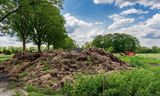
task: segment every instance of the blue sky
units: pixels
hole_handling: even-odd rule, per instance
[[[77,44],[81,46],[82,45],[86,42],[89,42],[93,40],[93,38],[99,35],[107,34],[112,33],[126,33],[134,36],[138,38],[143,46],[145,46],[150,47],[155,45],[160,47],[160,0],[64,0],[64,6],[62,11],[61,11],[66,21],[66,28],[69,35],[70,36],[75,40]],[[0,38],[1,42],[0,43],[3,46],[14,45],[16,46],[21,44],[19,43],[15,37],[11,38],[8,36],[6,37]],[[2,42],[6,42],[7,43],[2,43]],[[12,43],[9,42],[12,41]]]
[[[92,41],[95,36],[100,35],[112,33],[125,33],[130,34],[138,38],[143,46],[148,46],[150,47],[156,45],[156,46],[160,46],[160,30],[160,0],[65,0],[64,5],[64,9],[62,10],[62,14],[63,14],[66,20],[66,26],[69,36],[71,36],[76,41],[78,45],[82,45],[86,42],[88,42]]]

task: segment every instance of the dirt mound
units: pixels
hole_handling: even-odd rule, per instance
[[[58,51],[49,52],[37,53],[33,53],[23,52],[15,54],[12,59],[2,63],[3,66],[5,71],[9,72],[10,75],[12,79],[14,79],[19,80],[23,82],[28,82],[25,84],[30,84],[39,86],[44,87],[51,87],[55,89],[59,88],[64,85],[63,84],[64,82],[68,80],[72,80],[73,75],[78,74],[76,73],[94,74],[102,72],[106,72],[108,71],[122,69],[127,68],[128,65],[124,62],[120,60],[116,57],[109,53],[106,53],[104,50],[95,48],[90,48],[92,49],[85,50],[81,52],[71,51],[72,52]]]

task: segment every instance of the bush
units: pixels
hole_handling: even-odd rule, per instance
[[[105,76],[101,75],[95,75],[97,76],[91,75],[87,76],[83,75],[80,75],[76,77],[76,81],[72,87],[72,83],[66,83],[66,84],[63,90],[64,90],[65,94],[68,96],[99,96],[97,95],[103,91],[103,83]]]
[[[103,75],[81,76],[80,76],[76,79],[74,83],[68,84],[65,85],[65,88],[64,93],[68,96],[160,96],[160,79],[159,81],[160,75],[160,68],[154,68],[150,69],[137,69],[130,71],[120,72],[115,74]]]
[[[8,49],[4,49],[3,52],[3,54],[7,55],[11,55],[12,53],[12,51]]]

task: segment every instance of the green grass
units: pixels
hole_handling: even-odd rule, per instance
[[[56,92],[50,88],[41,88],[29,85],[27,86],[25,87],[27,88],[25,88],[28,93],[28,96],[62,96],[64,95],[60,95],[59,91]]]
[[[160,59],[160,53],[145,53],[141,54],[137,54],[137,56],[141,56],[145,57],[154,58]]]
[[[121,71],[106,75],[108,74],[90,75],[86,75],[78,76],[73,83],[67,83],[65,86],[64,90],[64,94],[66,94],[66,96],[160,96],[160,79],[159,81],[160,75],[160,67],[153,67],[149,69],[143,69],[145,68],[125,71]]]
[[[143,66],[143,68],[153,66],[160,66],[160,59],[156,56],[159,54],[155,54],[155,57],[154,54],[144,55],[146,54],[139,54],[135,56],[119,56],[120,59],[130,64],[132,64],[130,65],[134,67],[138,67],[142,68]]]
[[[11,58],[13,55],[0,55],[0,62],[2,62],[6,60]]]

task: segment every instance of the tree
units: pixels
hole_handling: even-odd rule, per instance
[[[0,22],[1,22],[5,19],[11,15],[15,13],[20,9],[24,7],[22,3],[20,5],[19,2],[28,1],[29,2],[28,5],[33,6],[40,3],[42,1],[42,2],[46,0],[31,0],[32,1],[26,0],[1,0],[0,3],[1,8],[0,9],[1,9],[0,14],[1,12],[0,18]],[[63,0],[49,0],[48,2],[57,7],[62,8],[62,6]]]
[[[120,52],[131,51],[135,51],[136,49],[139,45],[139,40],[138,42],[137,38],[127,34],[122,34],[116,33],[114,34],[109,34],[102,36],[98,36],[94,39],[92,43],[94,46],[106,49],[112,48],[114,51],[115,52]]]
[[[71,40],[73,39],[67,36],[64,41],[62,48],[66,50],[71,50],[77,47],[76,46],[76,45],[74,40]]]
[[[94,47],[93,46],[92,42],[86,42],[82,47],[82,49],[86,49]]]
[[[10,30],[11,28],[11,31],[6,32],[11,35],[15,35],[22,41],[23,45],[23,50],[27,49],[26,48],[26,44],[28,41],[32,41],[34,43],[38,46],[38,50],[40,51],[41,45],[46,43],[45,42],[46,38],[51,36],[51,38],[52,40],[54,36],[55,37],[55,33],[59,34],[61,32],[58,32],[59,29],[63,30],[63,35],[65,30],[64,25],[64,21],[61,15],[60,14],[59,8],[61,8],[62,2],[64,0],[30,0],[9,0],[11,1],[0,2],[1,5],[7,6],[6,10],[5,11],[3,10],[1,11],[8,14],[11,11],[7,11],[10,9],[11,10],[9,6],[20,6],[20,8],[15,11],[17,12],[13,12],[12,15],[5,17],[7,24],[5,23],[6,26],[5,27],[6,30]],[[2,9],[5,9],[5,7],[2,6]],[[56,32],[54,31],[52,30],[56,30]],[[54,34],[50,34],[50,33],[54,33]],[[9,24],[9,28],[8,26]],[[53,27],[54,25],[54,29]],[[3,16],[2,17],[3,19]]]
[[[33,7],[34,11],[33,9],[34,16],[33,14],[32,19],[33,29],[30,35],[30,39],[34,42],[33,43],[37,45],[39,53],[40,51],[41,53],[41,45],[44,44],[48,43],[48,47],[51,46],[49,45],[58,42],[62,41],[60,40],[56,40],[59,39],[63,39],[65,35],[64,20],[61,15],[59,9],[46,1],[44,1],[44,2],[40,4],[40,5],[35,8],[36,7]]]
[[[111,46],[112,46],[112,37],[111,39],[112,35],[113,34],[109,34],[107,35],[103,35],[105,36],[100,35],[94,38],[93,43],[92,41],[92,45],[100,48],[105,48],[103,49],[108,48]]]
[[[15,14],[11,15],[8,19],[10,27],[8,27],[12,29],[12,31],[8,33],[11,35],[16,35],[20,40],[21,42],[22,40],[23,51],[27,50],[26,49],[26,43],[30,41],[29,38],[28,38],[31,31],[31,24],[30,20],[31,20],[30,14],[31,14],[30,10],[28,10],[28,7],[26,8],[23,7],[22,9],[18,10]],[[25,2],[20,2],[23,3]]]

